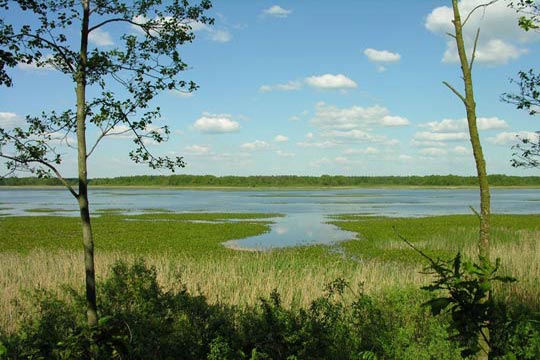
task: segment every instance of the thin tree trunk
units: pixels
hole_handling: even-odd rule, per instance
[[[89,0],[82,0],[83,14],[81,33],[80,63],[76,76],[77,115],[76,113],[77,127],[78,159],[79,193],[78,196],[83,237],[85,272],[86,295],[87,311],[87,322],[90,327],[96,326],[98,321],[94,261],[94,246],[89,207],[88,192],[87,157],[86,134],[86,76],[88,41],[89,15]]]
[[[460,96],[465,105],[467,117],[470,139],[473,151],[480,191],[480,225],[478,249],[479,261],[484,264],[489,263],[490,249],[490,193],[485,161],[482,149],[477,126],[476,105],[474,97],[472,74],[472,68],[474,61],[477,38],[475,41],[473,52],[471,55],[471,62],[468,60],[463,38],[463,27],[458,6],[458,0],[452,0],[454,16],[453,22],[455,30],[455,38],[462,71],[465,90],[465,97]],[[490,346],[489,323],[485,328],[481,329],[479,336],[479,343],[482,349],[478,355],[478,359],[489,359]],[[483,301],[489,301],[490,293]]]
[[[457,0],[452,0],[454,13],[454,22],[456,42],[462,70],[465,89],[465,102],[469,131],[477,172],[480,190],[480,238],[478,246],[479,252],[480,261],[489,261],[490,227],[490,193],[485,161],[481,145],[477,127],[476,106],[474,97],[471,64],[469,64],[465,48],[462,31],[462,25]]]

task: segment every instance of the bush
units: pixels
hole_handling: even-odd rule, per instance
[[[412,291],[393,291],[377,299],[362,292],[353,295],[351,302],[343,295],[351,289],[341,278],[328,285],[324,296],[314,301],[306,308],[285,308],[275,290],[257,306],[240,310],[220,304],[209,304],[205,296],[189,294],[183,285],[179,284],[177,289],[166,291],[159,286],[155,269],[139,261],[129,266],[122,262],[115,264],[110,275],[99,288],[99,310],[101,317],[97,327],[90,329],[85,325],[85,316],[78,310],[84,308],[84,297],[72,289],[67,290],[71,295],[71,302],[63,301],[54,293],[38,292],[37,316],[26,318],[17,334],[8,336],[0,334],[0,358],[15,359],[217,359],[355,359],[460,359],[460,345],[448,338],[449,315],[431,316],[426,308],[420,305],[427,300],[427,294]],[[540,359],[540,323],[530,320],[539,317],[523,309],[500,306],[497,332],[493,332],[494,355],[506,359]]]

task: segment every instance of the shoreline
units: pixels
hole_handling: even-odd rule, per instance
[[[348,186],[284,186],[280,187],[264,186],[257,187],[243,186],[172,186],[150,185],[97,185],[95,186],[89,185],[89,190],[96,189],[132,189],[173,190],[230,191],[260,191],[315,190],[341,190],[364,189],[408,189],[412,190],[419,189],[478,189],[478,186],[468,185],[370,185]],[[0,190],[5,189],[9,190],[16,189],[55,190],[66,189],[61,185],[0,185]],[[489,187],[492,189],[540,189],[540,184],[538,185],[493,185]]]

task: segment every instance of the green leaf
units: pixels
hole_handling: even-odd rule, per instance
[[[433,315],[438,315],[450,305],[453,301],[451,298],[437,298],[429,300],[425,304],[424,302],[424,306],[429,306]]]

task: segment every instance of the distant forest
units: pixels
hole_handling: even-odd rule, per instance
[[[159,176],[143,175],[145,176],[135,176],[108,178],[98,178],[89,180],[91,186],[149,186],[172,187],[351,187],[374,186],[477,186],[477,178],[473,176],[439,175],[419,176],[337,176],[323,175],[318,177],[312,176],[224,176],[220,177],[209,175],[181,175]],[[525,176],[489,175],[489,181],[491,186],[540,186],[540,176]],[[62,184],[56,178],[16,177],[0,178],[0,186],[57,186]],[[68,179],[69,184],[77,185],[77,179]]]

